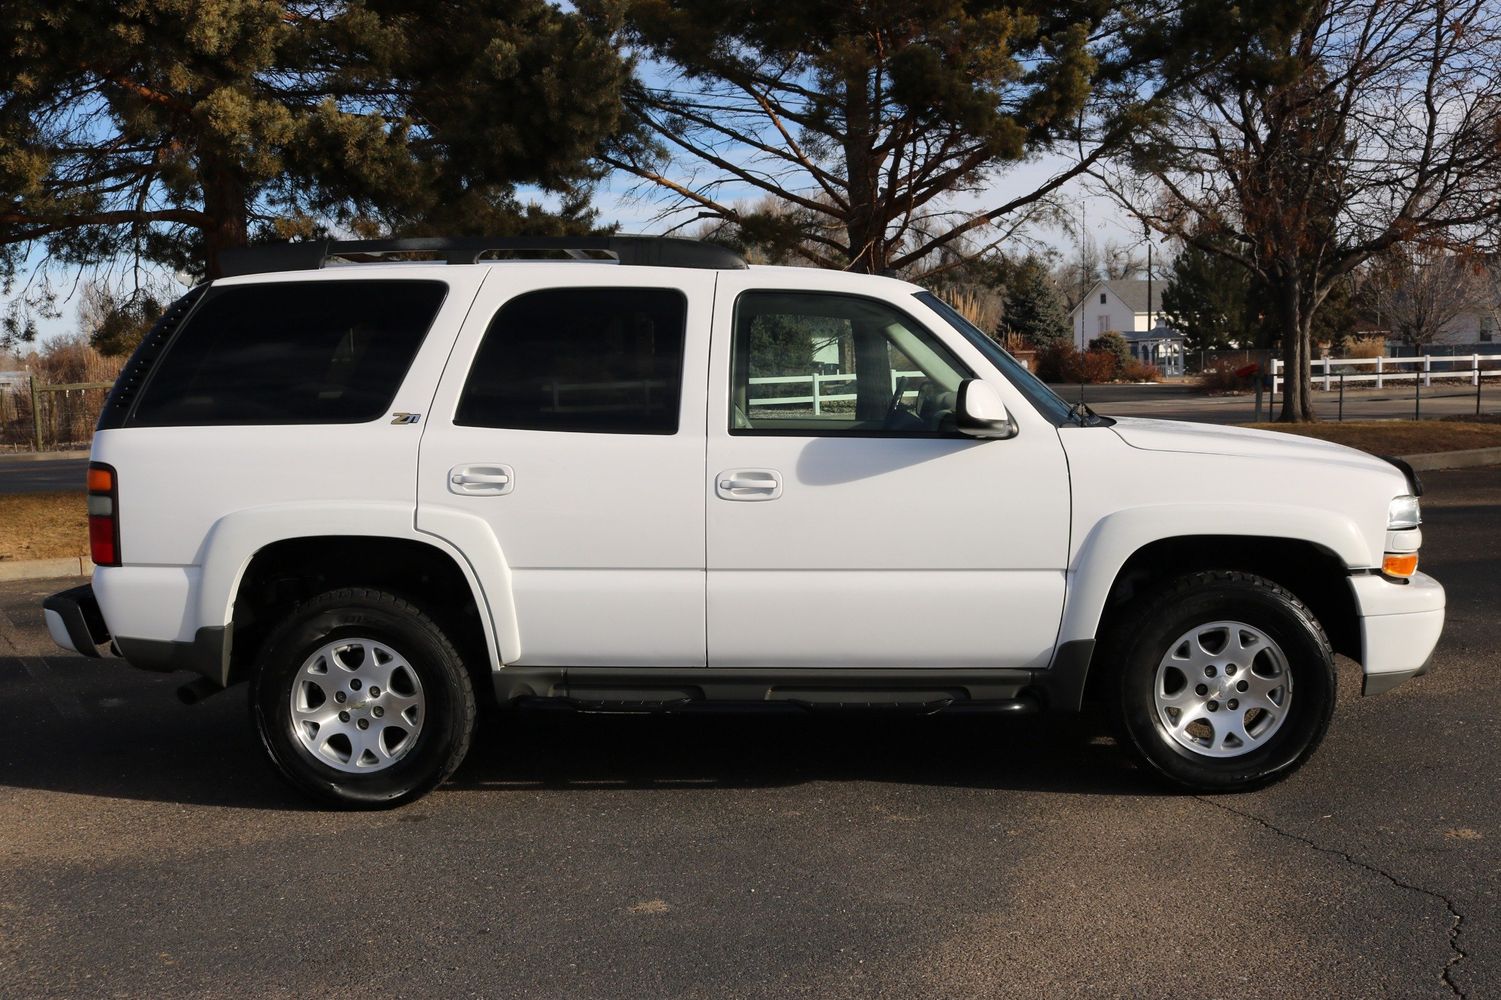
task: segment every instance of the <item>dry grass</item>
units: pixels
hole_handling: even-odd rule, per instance
[[[0,495],[0,561],[20,561],[86,555],[88,551],[87,519],[85,499],[81,491],[37,494]]]
[[[1375,454],[1388,455],[1410,455],[1501,446],[1501,424],[1478,422],[1424,421],[1348,421],[1305,424],[1258,423],[1243,425],[1259,429],[1304,435],[1345,445]]]

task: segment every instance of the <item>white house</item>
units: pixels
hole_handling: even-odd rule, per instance
[[[1184,341],[1181,333],[1165,325],[1161,312],[1161,295],[1166,282],[1160,279],[1149,282],[1144,279],[1097,281],[1071,315],[1075,346],[1081,351],[1086,349],[1089,342],[1107,332],[1117,332],[1126,337],[1134,357],[1143,362],[1154,365],[1166,374],[1182,374],[1184,358]],[[1151,287],[1150,302],[1148,294],[1149,283]]]
[[[1496,312],[1489,310],[1471,309],[1456,317],[1444,326],[1432,342],[1437,345],[1467,345],[1497,343]]]

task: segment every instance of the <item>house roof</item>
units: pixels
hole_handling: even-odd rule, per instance
[[[1134,313],[1143,314],[1149,311],[1148,298],[1148,281],[1144,279],[1123,279],[1119,280],[1104,281],[1099,283],[1123,301]],[[1162,308],[1161,298],[1166,282],[1163,278],[1157,278],[1151,282],[1151,311],[1159,314]]]
[[[1145,314],[1148,310],[1147,288],[1148,280],[1142,279],[1097,280],[1082,302],[1070,312],[1076,312],[1085,305],[1093,302],[1102,289],[1110,291],[1136,314]],[[1166,277],[1158,276],[1152,281],[1151,312],[1160,313],[1162,309],[1162,294],[1167,284]]]

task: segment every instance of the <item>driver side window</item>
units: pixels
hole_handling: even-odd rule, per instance
[[[742,293],[736,304],[730,425],[733,434],[839,434],[916,437],[953,435],[953,413],[958,386],[972,374],[926,329],[899,310],[879,300],[816,292],[759,291]]]

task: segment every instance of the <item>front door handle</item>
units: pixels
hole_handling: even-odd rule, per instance
[[[448,487],[451,492],[462,495],[497,496],[511,493],[514,487],[514,472],[509,465],[476,464],[453,467],[448,474]]]
[[[782,478],[776,470],[755,469],[751,470],[729,470],[716,475],[716,495],[723,499],[741,501],[765,501],[778,499],[782,493]]]

